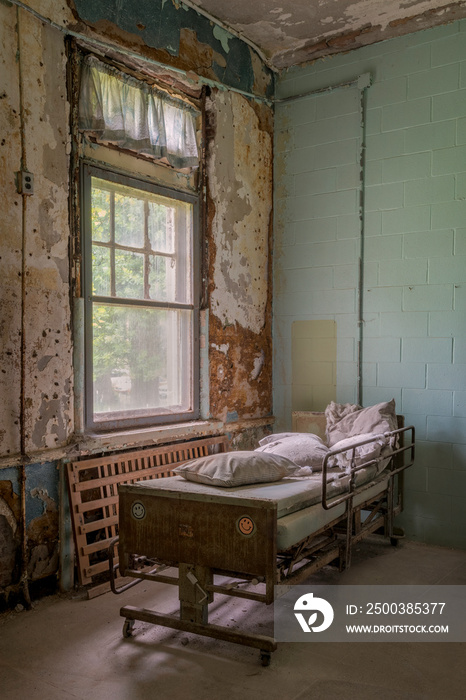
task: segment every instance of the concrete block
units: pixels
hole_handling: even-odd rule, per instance
[[[386,210],[402,208],[404,203],[404,187],[402,182],[396,182],[394,183],[384,184],[373,186],[367,186],[365,194],[365,203],[366,211],[381,210]]]
[[[285,105],[279,105],[279,109],[281,114],[281,120],[289,123],[295,125],[303,124],[315,121],[316,115],[316,98],[311,96],[299,100],[293,101]]]
[[[409,260],[381,260],[379,264],[379,286],[385,286],[420,285],[427,283],[427,260],[418,258]]]
[[[367,136],[374,134],[381,133],[382,129],[382,108],[369,108],[367,112],[366,119],[366,130]]]
[[[466,89],[459,89],[457,91],[432,97],[432,121],[434,122],[458,118],[466,116]]]
[[[419,464],[416,455],[416,461],[414,465],[405,471],[405,489],[410,491],[423,492],[427,492],[427,467]]]
[[[453,364],[466,364],[466,338],[453,338]]]
[[[456,33],[456,34],[437,41],[432,41],[431,54],[432,56],[431,63],[433,67],[451,64],[455,64],[466,59],[466,48],[464,40],[464,35],[460,33]]]
[[[418,258],[434,258],[447,256],[453,253],[453,249],[454,235],[453,230],[439,230],[435,231],[427,231],[416,233],[407,233],[403,238],[403,257],[407,259]]]
[[[306,194],[308,195],[293,198],[293,203],[291,215],[291,220],[295,221],[329,217],[341,214],[349,213],[353,213],[357,211],[357,194],[355,190],[342,190],[344,191],[316,194]]]
[[[403,288],[403,311],[441,311],[439,310],[450,311],[453,307],[453,290],[452,285],[421,285],[417,286],[411,286]]]
[[[337,376],[337,386],[352,386],[356,387],[357,381],[357,366],[356,362],[346,361],[341,360],[338,355],[338,360],[336,368]]]
[[[434,202],[451,202],[455,197],[455,179],[453,175],[446,175],[409,181],[404,184],[405,206],[407,207],[425,204],[430,204]]]
[[[416,438],[416,461],[426,467],[443,468],[447,469],[453,467],[453,453],[455,446],[448,443],[438,443],[429,441],[417,440]]]
[[[322,120],[318,120],[308,124],[295,126],[295,143],[300,147],[306,147],[335,142],[353,138],[360,138],[361,126],[359,112],[355,112],[336,117],[333,115],[328,118]]]
[[[382,179],[384,183],[406,181],[414,179],[425,178],[431,175],[431,152],[422,152],[385,159],[382,165]]]
[[[452,446],[452,464],[455,469],[459,469],[466,470],[466,445],[454,444]]]
[[[382,230],[383,234],[403,233],[418,231],[429,230],[431,221],[431,209],[429,205],[407,207],[399,209],[382,212]],[[440,226],[435,227],[440,229]]]
[[[417,46],[409,42],[404,50],[399,50],[385,57],[383,64],[382,73],[383,79],[388,79],[398,77],[406,76],[418,71],[422,71],[430,68],[430,44],[424,44]]]
[[[374,211],[376,212],[365,212],[365,231],[367,236],[377,236],[381,235],[382,231],[382,212]]]
[[[428,486],[428,492],[437,494],[452,495],[462,494],[466,493],[466,472],[446,469],[438,469],[431,467],[433,468],[428,468],[427,478]]]
[[[360,185],[360,169],[359,164],[353,163],[347,165],[339,166],[336,171],[337,178],[336,189],[338,190],[355,189],[359,189]]]
[[[439,257],[431,258],[429,265],[429,279],[430,283],[435,284],[446,283],[450,282],[453,284],[466,282],[466,255],[455,255],[457,256]]]
[[[450,522],[451,516],[451,500],[447,494],[439,494],[429,491],[425,493],[416,491],[409,491],[409,496],[406,492],[406,501],[409,502],[409,512],[414,517],[420,517],[439,522]],[[426,477],[429,479],[429,475]]]
[[[405,425],[411,425],[415,427],[416,435],[416,440],[427,440],[427,418],[425,414],[417,413],[419,412],[413,413],[404,412],[405,420]],[[400,402],[396,405],[401,405],[401,399]]]
[[[378,362],[377,386],[386,387],[401,386],[405,391],[405,388],[421,389],[425,388],[426,378],[426,367],[424,363]]]
[[[452,360],[453,339],[449,338],[404,337],[402,338],[402,361],[407,363],[414,362],[429,362],[450,364]]]
[[[402,312],[402,293],[403,291],[401,287],[380,288],[374,287],[366,288],[364,292],[364,308],[365,312]]]
[[[338,358],[343,361],[350,362],[356,362],[356,339],[351,337],[341,338],[341,336],[338,340],[337,348],[338,350]]]
[[[366,187],[382,184],[382,162],[378,160],[376,161],[371,160],[366,162],[365,171]]]
[[[466,144],[466,118],[456,120],[456,144],[461,145]],[[466,75],[466,63],[465,65],[465,77]],[[453,145],[452,143],[447,145]],[[463,86],[466,87],[466,84]]]
[[[354,289],[357,287],[359,275],[359,266],[354,263],[349,265],[336,265],[333,269],[333,284],[336,289]]]
[[[401,359],[401,343],[399,338],[368,338],[364,341],[363,350],[364,362],[384,362],[399,363]],[[398,385],[396,382],[394,386]]]
[[[422,337],[427,336],[428,330],[428,312],[401,312],[397,313],[382,313],[380,316],[381,336],[398,336],[402,338],[411,335],[418,337]]]
[[[339,240],[351,238],[359,238],[361,224],[359,216],[359,212],[352,214],[340,214],[337,219],[337,239]],[[359,193],[355,193],[357,198]]]
[[[381,314],[377,313],[368,313],[364,312],[363,329],[363,334],[364,338],[372,338],[381,336]]]
[[[466,255],[466,228],[458,229],[454,232],[454,255]]]
[[[283,294],[295,292],[317,292],[323,289],[329,289],[334,287],[333,278],[333,268],[308,268],[289,270],[278,269],[275,279],[275,285],[274,289],[276,294],[282,293]]]
[[[466,391],[455,391],[454,393],[453,408],[453,412],[455,416],[466,418]]]
[[[429,335],[433,337],[445,337],[454,336],[455,338],[466,338],[466,313],[463,311],[450,311],[441,313],[435,312],[431,312],[429,322]]]
[[[451,391],[435,391],[418,389],[414,387],[403,388],[401,409],[403,413],[409,413],[420,412],[426,415],[434,415],[452,416],[452,407],[453,395]]]
[[[437,389],[455,391],[462,391],[466,390],[466,364],[441,364],[429,363],[427,373],[427,385],[429,389]],[[464,441],[466,442],[466,435]]]
[[[441,94],[457,90],[459,86],[459,64],[455,62],[435,68],[412,74],[408,76],[408,100],[416,99],[433,95]]]
[[[454,284],[454,308],[457,312],[466,311],[466,284]]]
[[[387,388],[375,386],[366,386],[364,383],[363,392],[363,404],[365,407],[378,404],[379,403],[389,401],[393,398],[395,399],[395,403],[397,407],[401,406],[401,388],[397,387]]]
[[[334,318],[337,325],[337,334],[339,339],[341,338],[348,337],[355,338],[358,334],[358,322],[357,313],[347,314],[346,315],[336,314]]]
[[[363,272],[364,272],[363,286],[369,287],[378,285],[378,263],[373,261],[374,262],[365,263]]]
[[[368,162],[375,160],[400,156],[405,153],[405,140],[404,131],[400,130],[396,131],[390,131],[367,136],[366,147],[367,145],[366,158]]]
[[[456,175],[456,180],[455,199],[462,200],[466,199],[466,173],[461,173]]]
[[[294,185],[294,191],[297,196],[305,195],[309,197],[319,193],[330,192],[335,192],[337,179],[337,169],[335,168],[325,170],[321,170],[316,172],[302,173],[293,177]]]
[[[345,239],[347,240],[332,241],[315,243],[312,247],[312,266],[324,266],[346,264],[357,260],[358,251],[356,239]]]
[[[341,115],[345,115],[355,113],[359,113],[360,103],[360,92],[355,88],[347,89],[336,90],[330,93],[320,95],[316,97],[316,120],[326,120]]]
[[[422,151],[429,151],[441,148],[446,148],[450,146],[454,146],[456,142],[456,119],[450,119],[452,120],[442,121],[432,124],[428,124],[409,128],[404,131],[405,143],[405,153],[409,154]]]
[[[402,103],[387,105],[382,108],[382,131],[389,131],[411,127],[430,123],[431,119],[431,98],[427,97]],[[440,97],[433,99],[440,99]]]
[[[337,165],[343,165],[357,162],[359,147],[358,139],[355,138],[342,141],[315,146],[298,150],[291,152],[287,159],[287,166],[290,173],[295,174],[320,170],[324,170]]]
[[[338,384],[336,390],[336,402],[341,403],[357,403],[357,394],[356,383],[346,385]]]
[[[368,105],[369,109],[406,101],[407,97],[407,85],[408,83],[406,75],[392,79],[378,81],[373,84],[368,92]]]
[[[325,218],[295,222],[294,227],[295,225],[296,244],[301,244],[313,242],[321,242],[333,240],[336,240],[337,236],[337,231],[338,217],[329,217]]]
[[[392,260],[401,261],[402,256],[403,238],[401,235],[380,236],[368,236],[365,238],[364,247],[364,258],[365,262],[385,260]]]
[[[377,387],[377,363],[369,363],[363,362],[362,368],[362,372],[363,382],[365,387]]]
[[[438,175],[459,173],[465,170],[466,165],[466,145],[462,146],[457,146],[437,150],[432,152],[432,173],[434,176]],[[466,90],[465,92],[464,98],[466,101]]]

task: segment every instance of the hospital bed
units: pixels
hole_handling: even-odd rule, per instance
[[[210,623],[207,610],[217,594],[256,601],[269,605],[273,603],[275,586],[301,583],[314,572],[333,562],[342,569],[350,565],[352,546],[373,532],[380,531],[395,545],[400,533],[394,526],[394,518],[403,508],[403,471],[414,462],[414,427],[403,427],[403,418],[398,415],[398,429],[384,434],[391,446],[381,457],[362,462],[355,459],[356,448],[369,442],[367,438],[355,443],[350,451],[350,464],[343,470],[332,466],[339,451],[330,449],[322,464],[322,470],[305,478],[291,476],[272,483],[250,484],[227,488],[191,482],[178,475],[119,486],[119,538],[113,540],[109,548],[111,583],[113,593],[120,593],[143,581],[163,582],[177,586],[180,606],[178,617],[143,608],[126,605],[119,612],[124,619],[123,636],[130,637],[136,620],[258,648],[263,666],[269,664],[271,652],[278,646],[272,637]],[[135,579],[118,588],[115,579],[118,567],[123,576]],[[119,564],[112,563],[116,544],[119,549]]]

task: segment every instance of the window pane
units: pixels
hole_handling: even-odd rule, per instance
[[[92,268],[93,290],[93,294],[100,296],[111,296],[110,249],[95,245],[92,248]]]
[[[94,184],[98,182],[94,177],[91,195],[92,225],[92,237],[94,241],[110,242],[110,192],[100,188]]]
[[[144,299],[144,255],[115,249],[115,293],[117,297],[137,298]]]
[[[191,388],[192,384],[192,311],[165,310],[98,304],[93,304],[93,362],[94,396],[94,421],[109,420],[108,413],[120,414],[124,412],[125,417],[131,417],[132,412],[142,415],[179,413],[192,410]]]
[[[142,248],[144,247],[144,200],[116,192],[115,195],[115,242],[121,245]]]
[[[173,290],[175,281],[174,269],[175,263],[174,259],[158,256],[151,256],[149,263],[149,283],[150,287],[149,294],[151,300],[161,301],[174,300],[174,294]]]
[[[149,214],[148,225],[150,244],[152,249],[157,252],[174,253],[175,227],[175,219],[174,215],[175,211],[173,206],[167,206],[161,198],[157,201],[153,201],[149,202]]]

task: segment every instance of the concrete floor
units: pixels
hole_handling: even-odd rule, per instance
[[[271,665],[264,669],[260,664],[257,650],[138,623],[133,639],[123,639],[119,606],[129,604],[171,612],[177,610],[176,587],[159,584],[142,584],[118,597],[109,593],[92,600],[56,596],[39,601],[31,611],[7,613],[0,617],[0,696],[2,700],[146,700],[243,700],[250,698],[273,700],[433,700],[463,700],[466,696],[466,643],[281,643],[273,654]],[[395,549],[383,541],[373,539],[358,545],[354,553],[352,568],[341,574],[327,567],[306,582],[345,584],[466,584],[466,552],[402,542]],[[245,601],[216,597],[210,617],[211,621],[232,626],[239,624],[265,634],[272,634],[273,608]]]

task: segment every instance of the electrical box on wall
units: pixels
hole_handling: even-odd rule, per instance
[[[34,175],[27,171],[20,171],[16,174],[17,186],[17,190],[19,194],[31,195],[34,194]]]

